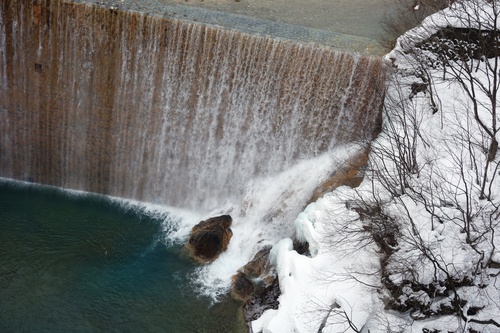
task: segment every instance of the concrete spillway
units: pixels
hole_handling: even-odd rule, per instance
[[[342,143],[371,139],[379,124],[384,87],[383,67],[380,60],[317,46],[279,40],[151,15],[59,0],[4,0],[0,5],[0,176],[188,208],[208,208],[228,198],[241,196],[243,187],[249,179],[282,171],[302,159],[314,157]]]

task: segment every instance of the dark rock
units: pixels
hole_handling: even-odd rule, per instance
[[[293,247],[295,251],[299,254],[304,255],[309,255],[309,243],[307,242],[301,242],[297,240],[294,240],[293,243]]]
[[[411,85],[411,92],[409,96],[410,100],[411,99],[419,93],[423,93],[426,94],[428,90],[428,84],[424,82],[413,82]]]
[[[272,247],[271,246],[267,246],[257,252],[253,259],[240,269],[238,273],[232,277],[233,282],[232,283],[231,294],[234,299],[240,301],[244,301],[248,300],[254,291],[262,286],[267,287],[272,281],[274,277],[271,273],[272,266],[269,263],[269,254]]]
[[[484,306],[480,307],[481,306],[471,306],[467,311],[467,315],[470,316],[472,316],[477,315],[480,310],[484,309]]]
[[[278,299],[281,293],[278,280],[273,267],[269,262],[269,256],[272,246],[267,246],[257,252],[253,259],[241,268],[237,274],[233,276],[231,295],[234,300],[244,301],[243,310],[244,318],[248,325],[249,333],[252,333],[250,322],[259,318],[263,312],[269,309],[277,309],[279,305]]]
[[[500,48],[497,41],[499,33],[495,30],[482,30],[471,28],[461,28],[449,26],[440,30],[425,40],[416,44],[417,48],[434,53],[437,57],[436,61],[429,63],[432,67],[437,68],[455,61],[467,61],[474,59],[483,61],[487,58],[492,58],[500,56]]]
[[[500,262],[498,262],[491,260],[489,264],[490,269],[491,268],[498,269],[500,268]]]
[[[228,215],[224,215],[222,216],[214,217],[201,222],[193,227],[191,234],[186,247],[190,255],[195,259],[201,262],[205,263],[213,261],[218,258],[219,255],[226,250],[232,235],[230,227],[232,223],[232,218]]]
[[[281,293],[279,286],[279,280],[275,277],[271,284],[265,288],[258,291],[245,303],[243,307],[244,317],[247,323],[255,320],[259,318],[263,313],[265,311],[269,309],[278,309],[279,305],[279,301],[278,299]]]
[[[241,269],[244,274],[251,278],[263,277],[269,274],[270,270],[269,259],[269,254],[272,247],[270,246],[266,246],[255,254],[254,258],[249,262]]]
[[[231,295],[233,299],[238,300],[244,302],[249,299],[253,292],[255,288],[253,282],[247,278],[243,272],[240,272],[232,277],[232,282]]]

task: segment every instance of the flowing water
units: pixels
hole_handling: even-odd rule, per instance
[[[54,0],[8,1],[0,4],[0,81],[0,164],[1,176],[81,190],[199,210],[211,209],[228,199],[242,199],[245,185],[253,178],[269,176],[284,171],[302,159],[315,158],[339,145],[355,141],[369,141],[378,127],[383,96],[384,76],[381,60],[308,45],[283,41],[132,12],[122,12],[94,6]]]
[[[1,301],[0,325],[15,331],[39,326],[48,331],[65,331],[70,326],[82,331],[146,331],[213,331],[214,324],[226,323],[228,332],[235,329],[236,308],[225,301],[209,308],[211,300],[224,301],[232,274],[265,245],[293,235],[293,221],[307,203],[315,189],[348,160],[356,157],[378,131],[384,92],[384,72],[381,60],[308,44],[279,40],[136,12],[125,12],[88,4],[56,0],[0,1],[0,176],[183,208],[200,213],[200,218],[222,213],[234,216],[233,237],[227,251],[215,263],[198,268],[179,254],[179,246],[197,219],[163,223],[164,217],[123,209],[102,198],[86,200],[69,199],[51,190],[35,191],[2,185],[1,237],[2,289],[9,301]]]
[[[192,261],[182,256],[180,246],[166,245],[165,233],[178,218],[166,212],[154,214],[143,209],[139,206],[129,205],[105,197],[92,194],[73,194],[53,188],[4,181],[0,181],[0,332],[243,332],[239,307],[229,299],[211,306],[211,299],[197,295],[188,278],[194,273],[196,266]]]

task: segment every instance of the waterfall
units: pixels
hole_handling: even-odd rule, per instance
[[[267,177],[285,170],[302,160],[316,157],[342,144],[371,139],[379,125],[384,86],[382,60],[311,45],[272,39],[195,23],[184,22],[135,12],[127,12],[86,4],[55,0],[4,0],[0,5],[0,176],[181,207],[203,210],[213,207],[229,198],[242,198],[245,184],[257,177]]]

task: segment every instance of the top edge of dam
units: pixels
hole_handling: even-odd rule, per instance
[[[342,33],[276,21],[211,9],[174,3],[167,3],[154,0],[64,0],[64,2],[85,4],[122,11],[136,12],[141,14],[192,23],[205,25],[228,30],[233,30],[249,34],[280,40],[288,41],[340,50],[370,56],[380,57],[387,52],[375,39]]]

